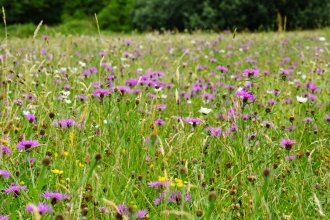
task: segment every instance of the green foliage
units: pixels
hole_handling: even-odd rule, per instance
[[[330,0],[324,0],[315,2],[310,0],[299,1],[281,0],[283,1],[271,0],[272,1],[264,0],[253,1],[249,0],[212,0],[200,1],[194,0],[190,1],[186,0],[172,0],[160,1],[162,0],[151,1],[135,0],[133,5],[132,20],[134,26],[143,30],[149,27],[157,29],[163,27],[167,28],[210,29],[220,30],[237,28],[241,29],[258,30],[256,29],[277,30],[278,25],[277,15],[280,14],[282,18],[282,26],[284,26],[284,16],[287,20],[286,29],[295,29],[300,28],[307,29],[316,28],[328,25],[330,16],[328,12],[330,8]]]
[[[12,24],[21,23],[29,23],[31,22],[37,24],[42,20],[46,23],[50,25],[55,24],[61,22],[61,17],[64,1],[65,0],[59,0],[55,1],[51,0],[32,0],[28,1],[14,0],[8,1],[2,0],[0,3],[5,9],[6,13],[6,20],[8,25]]]
[[[198,29],[210,29],[218,31],[237,28],[240,30],[246,29],[251,31],[258,30],[277,30],[279,27],[279,18],[281,18],[281,27],[286,26],[286,30],[303,29],[310,29],[324,27],[329,24],[330,15],[328,12],[330,9],[330,0],[302,0],[298,1],[286,0],[207,0],[203,1],[195,0],[97,0],[72,0],[68,1],[60,0],[55,1],[51,0],[31,0],[27,1],[17,0],[0,0],[0,5],[5,6],[7,25],[32,23],[37,24],[42,20],[48,25],[55,25],[68,22],[75,20],[85,20],[91,22],[95,22],[94,14],[98,15],[100,27],[104,30],[109,30],[119,32],[126,32],[131,31],[134,27],[140,30],[165,29],[191,30]]]
[[[131,30],[131,23],[129,19],[129,13],[131,8],[132,2],[131,0],[113,0],[115,1],[110,1],[110,2],[106,7],[102,9],[98,15],[99,24],[101,29],[108,29],[114,31],[127,31]]]

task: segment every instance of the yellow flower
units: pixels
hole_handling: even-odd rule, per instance
[[[185,181],[184,183],[183,180],[176,178],[173,180],[176,182],[176,186],[181,187],[182,187],[188,182]]]
[[[59,154],[58,156],[58,153],[56,153],[54,154],[55,158],[58,158]]]
[[[23,185],[26,183],[23,181],[21,181],[20,184]]]
[[[69,155],[69,152],[68,151],[64,151],[64,155],[67,156]]]
[[[9,147],[9,141],[4,139],[0,139],[0,143],[1,143],[7,147]]]
[[[59,175],[63,174],[63,171],[62,170],[54,169],[55,170],[51,170],[51,172],[57,175]]]
[[[80,163],[79,162],[79,167],[84,167],[84,164]]]
[[[168,178],[159,176],[158,179],[160,182],[166,182],[170,180]]]

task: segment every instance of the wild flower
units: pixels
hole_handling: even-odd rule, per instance
[[[0,213],[0,220],[9,220],[9,216],[7,215],[8,216],[2,215]]]
[[[39,144],[37,141],[33,140],[23,140],[21,141],[16,145],[17,149],[22,150],[22,149],[27,150],[34,148],[40,145]]]
[[[11,183],[11,185],[7,188],[4,189],[4,192],[9,193],[13,193],[18,194],[22,191],[27,189],[26,185],[21,186],[14,184],[16,183]]]
[[[256,100],[256,96],[255,96],[244,88],[243,86],[242,88],[238,89],[235,93],[235,95],[241,98],[242,98],[244,103],[249,102],[247,101],[254,102]]]
[[[50,191],[46,191],[44,192],[40,195],[44,198],[49,198],[59,200],[69,199],[69,196],[68,195],[64,193],[64,194],[59,192],[53,191],[55,192]]]
[[[94,90],[92,94],[94,95],[92,96],[103,98],[103,97],[108,95],[110,94],[109,90],[101,89],[97,89],[95,90]]]
[[[199,111],[201,113],[205,115],[209,114],[212,110],[213,109],[209,109],[207,108],[201,107]]]
[[[10,176],[10,172],[7,170],[0,170],[0,176],[2,176],[6,178],[9,178]]]
[[[247,69],[243,71],[243,76],[246,77],[250,77],[248,78],[254,77],[258,77],[259,75],[259,70],[249,69]]]
[[[291,150],[293,145],[297,143],[293,140],[287,139],[283,139],[280,143],[281,146],[285,147],[286,150]]]
[[[138,210],[136,214],[135,213],[135,218],[138,219],[145,219],[147,214],[149,213],[145,210]]]
[[[154,123],[157,125],[163,125],[166,123],[161,119],[157,119]]]
[[[38,212],[41,214],[43,214],[47,212],[50,213],[54,212],[53,211],[52,207],[49,205],[48,204],[39,202],[37,208]],[[26,207],[26,211],[31,212],[35,211],[34,210],[33,206],[31,205],[27,205]]]
[[[36,123],[37,121],[37,117],[34,115],[29,113],[25,115],[25,118],[31,123]]]

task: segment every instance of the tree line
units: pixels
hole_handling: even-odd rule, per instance
[[[100,0],[4,0],[0,0],[0,5],[5,8],[7,24],[16,24],[33,23],[38,24],[42,19],[46,25],[54,25],[73,20],[89,19],[93,19],[96,12],[101,29],[105,29],[118,32],[123,31],[127,32],[136,29],[141,31],[156,30],[177,30],[181,31],[198,29],[219,31],[236,28],[241,29],[246,29],[252,31],[265,31],[283,29],[291,30],[300,29],[311,29],[329,26],[330,10],[330,0],[213,0]]]

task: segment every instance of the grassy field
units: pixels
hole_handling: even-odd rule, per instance
[[[72,36],[51,34],[21,39],[13,37],[1,38],[0,174],[0,219],[206,219],[330,219],[330,178],[329,174],[330,152],[330,102],[329,45],[330,33],[328,29],[315,31],[283,33],[237,34],[234,40],[232,33],[157,34],[101,36],[96,35]]]

